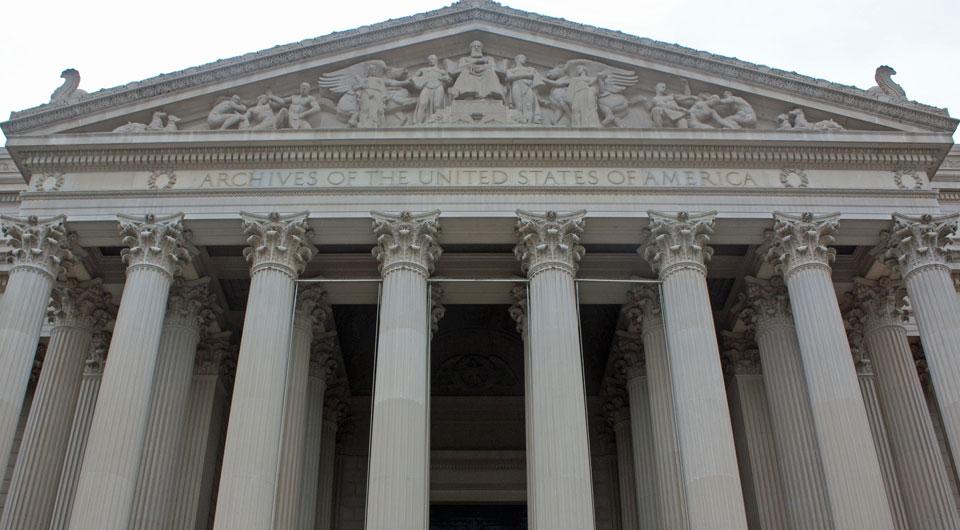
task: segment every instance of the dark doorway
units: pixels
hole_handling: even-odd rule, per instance
[[[431,505],[430,510],[430,530],[527,530],[526,511],[526,505]]]

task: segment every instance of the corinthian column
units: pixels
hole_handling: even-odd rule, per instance
[[[724,358],[731,382],[728,388],[730,398],[734,430],[738,435],[736,439],[746,499],[747,516],[751,527],[760,530],[774,530],[787,528],[786,501],[772,433],[771,421],[759,354],[747,338],[740,334],[724,332]]]
[[[707,245],[714,223],[715,213],[691,214],[683,212],[673,215],[649,211],[650,225],[645,232],[643,255],[662,280],[664,321],[675,397],[677,429],[683,481],[691,530],[722,528],[726,530],[746,530],[747,523],[727,400],[706,279],[706,263],[713,252]]]
[[[329,380],[334,376],[336,368],[334,353],[336,338],[335,332],[331,330],[314,342],[310,358],[307,400],[307,420],[305,434],[303,469],[300,491],[298,522],[296,528],[313,530],[316,524],[318,487],[320,481],[321,455],[323,440],[325,401],[324,399]]]
[[[528,483],[528,489],[533,491],[536,530],[591,530],[595,527],[587,418],[579,332],[579,319],[574,279],[584,249],[579,243],[585,211],[562,215],[552,211],[542,215],[518,211],[517,231],[520,239],[514,251],[529,279],[529,305],[525,323],[530,384],[525,390],[529,413],[533,416],[532,429],[526,433],[532,448],[533,481]]]
[[[617,453],[617,468],[618,488],[620,500],[621,530],[635,530],[639,529],[638,516],[638,507],[636,485],[636,475],[634,467],[633,446],[630,412],[624,390],[620,390],[604,404],[604,411],[613,430]]]
[[[777,213],[775,217],[774,235],[768,258],[778,263],[788,289],[798,337],[814,425],[824,473],[828,501],[835,530],[893,530],[893,524],[877,456],[851,358],[849,346],[832,281],[830,264],[836,252],[826,246],[833,242],[839,218],[839,214],[817,217],[806,212],[800,218]]]
[[[854,294],[859,306],[864,345],[872,360],[876,374],[879,400],[888,431],[893,460],[902,491],[906,514],[911,527],[933,530],[957,530],[960,526],[960,517],[953,499],[946,468],[940,454],[940,449],[908,342],[905,324],[907,316],[903,309],[905,295],[899,281],[883,278],[877,281],[857,279]]]
[[[45,314],[55,280],[73,257],[69,250],[63,216],[40,220],[32,216],[26,219],[0,216],[0,224],[5,244],[13,248],[10,252],[13,266],[10,271],[6,289],[0,301],[0,470],[7,469],[30,375],[36,353]]]
[[[642,316],[642,338],[647,377],[649,407],[651,414],[651,427],[655,462],[656,492],[659,520],[663,528],[682,530],[689,528],[687,516],[676,424],[676,411],[670,365],[665,336],[658,288],[650,283],[633,289],[628,296]]]
[[[286,385],[283,428],[280,458],[280,465],[275,524],[276,530],[283,530],[296,527],[299,516],[304,463],[308,408],[308,378],[310,367],[311,347],[315,330],[327,317],[323,304],[323,291],[317,285],[300,290],[297,297]]]
[[[326,399],[324,415],[323,416],[317,490],[315,527],[305,527],[309,530],[330,530],[333,526],[334,475],[336,464],[336,446],[339,421],[342,417],[341,413],[346,405],[340,400]]]
[[[881,235],[890,265],[900,272],[914,313],[954,461],[960,461],[960,300],[957,296],[947,263],[946,245],[956,236],[960,225],[960,214],[937,217],[926,215],[916,217],[894,214],[894,225],[892,231]]]
[[[786,288],[781,277],[777,276],[768,280],[745,277],[747,308],[742,316],[753,329],[763,367],[764,386],[770,411],[774,437],[787,500],[786,509],[791,528],[799,530],[831,530],[831,524],[824,480],[806,385],[800,349]]]
[[[69,529],[74,530],[127,530],[130,523],[140,463],[149,420],[151,390],[156,366],[163,321],[170,287],[182,264],[192,258],[181,224],[183,214],[161,218],[150,215],[140,218],[119,216],[123,242],[130,247],[123,250],[123,259],[127,264],[127,276],[115,325],[81,472]]]
[[[273,527],[284,413],[284,399],[293,323],[291,318],[295,294],[295,281],[315,253],[315,248],[309,239],[310,230],[307,224],[308,212],[284,216],[274,212],[266,216],[242,213],[242,228],[249,244],[243,254],[251,266],[251,282],[246,309],[225,445],[214,526],[214,530],[269,530]]]
[[[442,250],[437,243],[439,211],[415,215],[409,212],[392,215],[373,212],[373,230],[378,240],[372,252],[379,263],[383,279],[375,373],[365,524],[367,530],[421,530],[428,524],[429,484],[429,369],[427,351],[430,334],[430,317],[427,281]]]
[[[149,423],[145,445],[141,460],[133,515],[130,526],[131,530],[166,530],[170,528],[171,504],[178,471],[177,463],[183,448],[185,423],[194,363],[202,326],[209,326],[216,310],[214,300],[208,289],[209,277],[192,281],[177,280],[170,294],[160,342],[157,367],[153,385]],[[203,307],[207,308],[201,318]]]
[[[71,422],[80,387],[84,363],[89,352],[95,328],[100,328],[111,318],[106,308],[110,298],[102,289],[100,280],[81,282],[71,280],[54,288],[53,301],[49,313],[51,325],[50,339],[18,454],[0,525],[3,530],[26,530],[43,529],[49,525],[70,432]]]
[[[202,339],[196,354],[186,417],[185,439],[178,469],[176,486],[171,509],[170,529],[183,530],[206,530],[209,511],[209,500],[212,495],[216,477],[212,471],[215,467],[209,463],[216,459],[222,439],[222,417],[225,399],[224,385],[220,375],[222,363],[230,354],[231,348],[229,331],[206,335]]]

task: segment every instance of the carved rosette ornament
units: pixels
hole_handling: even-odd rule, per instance
[[[793,326],[792,311],[787,290],[782,277],[775,276],[767,280],[745,276],[745,293],[741,295],[741,300],[746,304],[741,316],[754,332],[760,334],[776,327],[785,326]]]
[[[231,331],[223,331],[221,332],[203,334],[196,353],[194,365],[194,373],[197,375],[219,375],[223,361],[230,354],[231,348]]]
[[[795,271],[811,267],[823,268],[829,270],[837,252],[829,247],[835,240],[834,235],[837,231],[840,213],[817,216],[809,212],[796,216],[775,212],[774,217],[774,228],[770,235],[769,247],[766,258],[769,262],[774,263],[786,279]]]
[[[272,212],[265,216],[245,212],[241,212],[242,230],[247,239],[248,246],[243,251],[244,257],[251,266],[251,276],[262,270],[277,270],[296,279],[305,269],[307,264],[316,252],[316,248],[310,240],[311,231],[307,222],[309,211],[287,215],[282,215],[277,212]]]
[[[889,326],[902,326],[908,321],[908,313],[905,307],[906,291],[900,280],[892,277],[883,277],[877,280],[870,280],[862,278],[855,278],[853,296],[860,310],[858,314],[862,321],[863,332],[868,332],[877,328]]]
[[[121,252],[122,261],[127,264],[127,273],[139,268],[154,269],[172,278],[179,274],[182,266],[190,262],[196,251],[189,241],[190,233],[182,228],[183,213],[160,217],[150,214],[140,217],[118,215],[122,242],[128,247]]]
[[[587,212],[582,210],[562,215],[550,210],[543,215],[517,210],[517,233],[520,240],[514,248],[514,254],[521,263],[522,270],[531,278],[546,270],[555,269],[575,275],[586,249],[579,244],[584,228],[584,218]]]
[[[429,212],[420,214],[404,211],[397,215],[374,212],[370,212],[373,219],[373,231],[377,238],[377,244],[372,251],[379,264],[380,270],[383,277],[397,270],[411,270],[427,278],[433,271],[436,263],[443,251],[436,240],[440,232],[439,217],[439,210]]]
[[[722,346],[721,355],[725,370],[730,375],[761,375],[762,369],[759,351],[751,338],[747,334],[724,331],[720,333]]]
[[[64,223],[66,217],[62,215],[50,218],[40,219],[35,216],[30,216],[24,219],[0,215],[0,226],[5,244],[12,248],[9,252],[13,265],[11,273],[20,270],[29,270],[43,274],[54,280],[71,264],[74,258],[73,254],[69,249],[69,239]]]
[[[713,250],[708,245],[713,229],[716,215],[715,211],[691,214],[683,211],[673,214],[649,211],[649,226],[643,230],[643,243],[638,251],[662,279],[679,270],[691,269],[706,275],[706,265],[710,260]]]
[[[527,289],[526,284],[516,284],[512,286],[510,295],[513,301],[508,311],[511,317],[515,322],[517,331],[521,336],[525,335],[526,314],[527,304]]]
[[[948,253],[946,246],[954,240],[960,227],[960,214],[937,216],[926,214],[916,217],[894,213],[892,230],[880,233],[887,264],[899,272],[904,280],[913,273],[929,267],[937,267],[949,270],[947,263]]]
[[[113,317],[111,313],[112,301],[111,295],[103,290],[101,279],[85,281],[79,281],[71,278],[55,286],[52,292],[50,305],[47,312],[49,321],[53,327],[70,327],[85,328],[91,330],[102,330]]]

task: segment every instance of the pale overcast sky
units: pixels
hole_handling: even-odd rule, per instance
[[[873,72],[879,64],[889,64],[899,72],[896,78],[911,99],[951,109],[954,116],[960,115],[960,0],[719,0],[511,0],[503,3],[512,7],[690,47],[864,88],[874,85]],[[0,34],[0,121],[12,112],[46,102],[60,82],[59,73],[69,66],[81,72],[83,89],[93,91],[253,51],[442,7],[450,0],[365,1],[259,2],[246,1],[168,0],[161,2],[106,0],[77,1],[8,0],[1,10],[4,20]]]

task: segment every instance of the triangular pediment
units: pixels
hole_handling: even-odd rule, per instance
[[[821,131],[846,130],[871,131],[952,132],[958,124],[945,111],[875,91],[869,92],[680,47],[514,10],[489,1],[461,2],[439,10],[275,48],[89,94],[66,94],[61,101],[13,114],[3,127],[8,136],[30,134],[183,131],[308,128],[334,130],[412,127],[504,127],[752,129]],[[483,42],[479,56],[471,59],[471,42]],[[436,67],[427,62],[430,55],[437,56]],[[517,55],[525,55],[525,63],[517,64]]]

